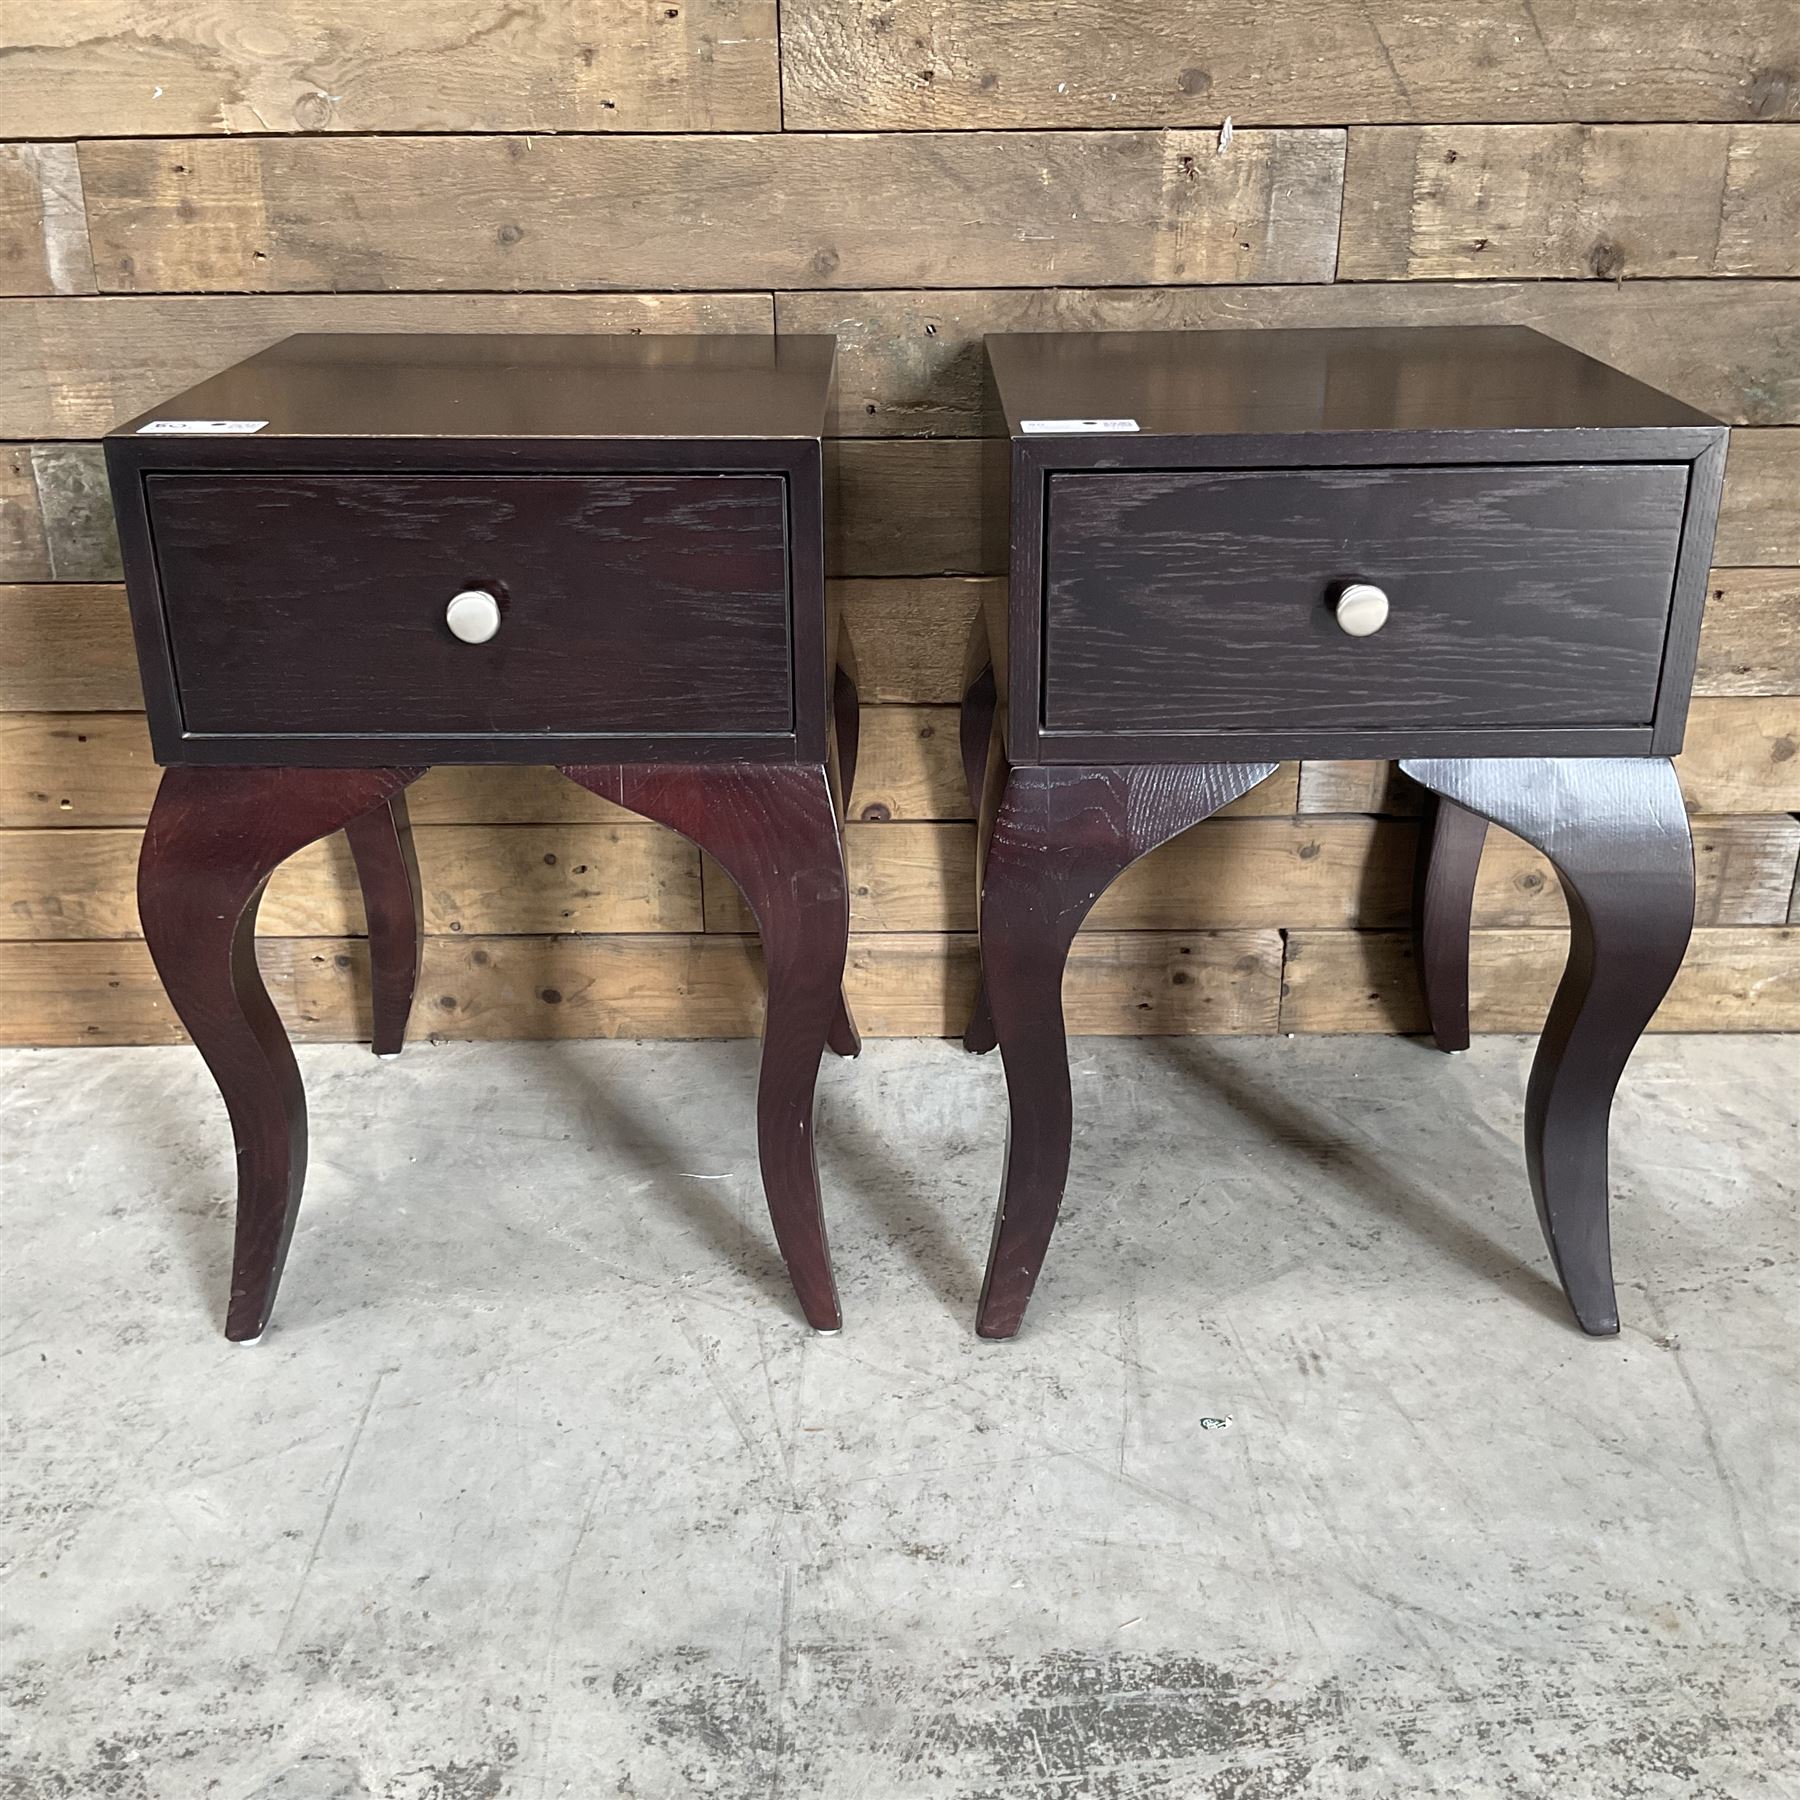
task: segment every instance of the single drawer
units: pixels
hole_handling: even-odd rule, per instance
[[[785,481],[780,475],[353,475],[151,474],[145,478],[147,507],[184,731],[197,734],[784,733],[794,729]],[[446,624],[447,603],[464,589],[484,589],[500,600],[500,627],[487,642],[463,642]]]
[[[1075,472],[1048,477],[1042,723],[1051,732],[1645,726],[1653,719],[1686,503],[1686,463]],[[1374,583],[1389,597],[1387,623],[1366,637],[1346,634],[1333,607],[1351,582]]]

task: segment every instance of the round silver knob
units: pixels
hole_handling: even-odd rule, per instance
[[[492,593],[478,588],[458,592],[446,606],[445,619],[447,627],[457,639],[470,644],[482,644],[492,639],[500,628],[501,614],[498,601]]]
[[[1334,610],[1337,623],[1346,634],[1358,637],[1368,636],[1380,630],[1387,621],[1390,609],[1389,597],[1381,587],[1365,582],[1353,582],[1344,587],[1336,599]]]

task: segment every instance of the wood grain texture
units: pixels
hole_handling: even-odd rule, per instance
[[[296,332],[531,333],[765,333],[772,329],[772,302],[766,294],[596,294],[592,295],[437,294],[101,296],[81,300],[17,300],[0,302],[0,413],[11,436],[36,439],[96,438],[134,415]]]
[[[96,443],[9,446],[0,457],[0,582],[75,581],[115,581],[121,578],[120,556],[100,448]]]
[[[1755,815],[1800,810],[1800,774],[1795,747],[1800,746],[1800,696],[1785,694],[1756,697],[1715,696],[1695,699],[1689,712],[1685,748],[1675,763],[1690,812]],[[1392,763],[1308,761],[1301,768],[1298,810],[1304,813],[1364,813],[1405,816],[1417,815],[1421,803],[1416,789]]]
[[[965,289],[944,291],[794,292],[775,296],[779,330],[834,333],[839,343],[834,429],[843,436],[980,435],[1000,422],[986,390],[982,337],[986,333],[1494,324],[1528,325],[1731,424],[1779,425],[1800,422],[1800,315],[1791,285],[1777,280],[1677,280],[1626,284],[1456,281],[1266,287]]]
[[[1338,278],[1349,281],[1423,279],[1627,279],[1635,277],[1793,276],[1800,273],[1800,131],[1784,125],[1534,125],[1363,127],[1352,132],[1346,170]]]
[[[1800,564],[1800,429],[1734,430],[1730,447],[1714,555],[1719,563],[1764,566]]]
[[[1800,569],[1716,569],[1712,572],[1700,642],[1694,693],[1719,697],[1800,694]]]
[[[1294,1033],[1423,1032],[1426,1026],[1407,932],[1296,932],[1288,939],[1280,1029]],[[1755,929],[1696,929],[1673,985],[1651,1021],[1649,1030],[1705,1032],[1744,1030],[1792,1031],[1800,1029],[1800,926]],[[1475,931],[1471,948],[1471,1021],[1476,1032],[1530,1033],[1540,1029],[1567,955],[1567,933],[1546,931]]]
[[[785,484],[778,475],[594,475],[345,476],[152,474],[145,481],[165,623],[179,668],[182,727],[191,733],[355,735],[379,718],[377,738],[411,733],[792,731],[794,714]],[[465,645],[442,627],[448,597],[473,584],[500,594],[505,619],[491,644]],[[319,650],[320,643],[357,646],[354,668]],[[596,607],[590,578],[608,598]]]
[[[1795,116],[1800,27],[1783,0],[1757,0],[1703,16],[1677,0],[1607,0],[1597,5],[1533,8],[1521,0],[1491,0],[1458,9],[1453,21],[1391,0],[1315,0],[1275,9],[1246,0],[1115,0],[1045,9],[1021,0],[784,0],[782,44],[788,126],[806,130],[1216,125],[1229,115],[1241,123],[1351,123],[1449,119],[1730,120]]]
[[[739,288],[929,286],[1039,282],[1050,265],[1069,282],[1317,281],[1330,279],[1336,256],[1343,132],[1242,132],[1222,157],[1210,132],[875,136],[299,138],[88,141],[80,151],[97,280],[102,292],[717,288],[723,270]]]
[[[998,575],[1005,567],[1004,520],[981,503],[981,445],[970,440],[888,440],[840,442],[828,462],[831,573],[838,576]],[[1718,563],[1733,566],[1800,566],[1800,428],[1741,429],[1733,432],[1715,550]]]
[[[81,294],[96,291],[76,146],[68,143],[0,143],[0,295]],[[28,129],[13,118],[4,98],[5,78],[0,75],[0,117],[9,136]],[[0,72],[10,68],[11,56],[0,56]],[[54,126],[54,132],[66,136],[67,126]],[[11,38],[10,14],[5,29]]]
[[[1325,927],[1396,924],[1405,914],[1411,834],[1407,826],[1375,820],[1231,817],[1225,807],[1213,821],[1195,827],[1127,869],[1096,903],[1090,915],[1096,928],[1115,930],[1185,930],[1310,924]],[[976,928],[972,824],[852,825],[844,834],[854,929],[863,932],[963,932]],[[741,908],[709,881],[706,908],[707,930],[738,931],[750,929]],[[1780,918],[1785,919],[1792,846],[1782,874]]]
[[[155,769],[142,716],[136,713],[0,712],[0,827],[141,825],[154,791]],[[1687,749],[1677,763],[1690,809],[1698,813],[1761,815],[1800,810],[1800,763],[1790,746],[1800,742],[1800,700],[1792,696],[1697,699],[1689,716]],[[850,817],[865,822],[966,820],[969,816],[954,708],[874,706],[863,709],[860,764]],[[439,767],[408,792],[413,818],[419,824],[527,823],[620,817],[600,798],[562,797],[559,781],[529,765],[512,770]],[[1404,816],[1418,812],[1417,802],[1390,763],[1290,763],[1228,810],[1235,816],[1279,816],[1292,813],[1358,813]]]
[[[760,1029],[763,976],[753,940],[735,936],[427,937],[412,1030],[415,1039],[755,1037]],[[1071,1033],[1098,1035],[1268,1034],[1277,1028],[1282,949],[1278,931],[1177,934],[1088,932],[1076,939],[1064,981],[1064,1007]],[[175,1043],[186,1041],[139,940],[0,943],[0,1044]],[[952,1036],[960,1031],[974,993],[977,964],[974,937],[855,936],[851,939],[845,984],[864,1036]],[[257,949],[264,978],[296,1042],[363,1042],[370,1033],[366,947],[361,940],[272,938]]]
[[[410,294],[138,295],[0,300],[0,420],[19,439],[87,438],[293,332],[325,330],[451,332],[768,331],[773,309],[785,333],[831,333],[840,340],[833,430],[843,436],[976,435],[993,421],[984,409],[981,336],[985,331],[1264,328],[1393,324],[1513,323],[1531,325],[1730,423],[1766,425],[1800,423],[1800,318],[1784,282],[1745,280],[1607,284],[1419,282],[1389,287],[1334,286],[810,292],[768,294]]]
[[[7,56],[0,60],[0,113],[12,131],[70,137],[339,132],[466,131],[620,132],[772,129],[780,122],[774,0],[682,0],[679,6],[624,0],[543,0],[524,13],[495,0],[346,9],[317,0],[85,1],[78,9],[49,0],[12,0],[6,15]]]
[[[29,583],[50,578],[50,559],[30,446],[12,445],[0,447],[0,580]]]
[[[1393,929],[1407,922],[1417,834],[1410,820],[1343,817],[1258,818],[1241,814],[1241,800],[1132,865],[1096,903],[1091,916],[1095,927],[1116,931],[1240,928]],[[961,823],[852,825],[844,832],[854,931],[952,933],[975,929],[973,826]],[[1752,926],[1785,923],[1800,858],[1800,819],[1781,814],[1765,817],[1696,817],[1691,821],[1697,868],[1697,920],[1702,925]],[[1491,832],[1473,896],[1477,928],[1560,929],[1567,917],[1558,879],[1541,854],[1498,828]],[[754,926],[728,881],[709,878],[704,885],[706,930],[745,933]]]
[[[1043,611],[1043,723],[1048,731],[1252,730],[1273,720],[1298,733],[1336,728],[1647,724],[1654,713],[1689,472],[1670,466],[1116,472],[1051,475],[1048,485]],[[1370,638],[1347,639],[1326,604],[1333,589],[1356,578],[1380,582],[1394,602],[1386,627]]]
[[[1301,763],[1296,810],[1302,814],[1363,814],[1404,817],[1418,816],[1423,808],[1423,798],[1417,786],[1400,773],[1395,762],[1360,760],[1333,761],[1309,759]]]
[[[1782,896],[1792,885],[1791,869],[1800,874],[1800,820],[1782,814],[1766,817],[1697,816],[1690,819],[1696,869],[1696,923],[1706,927],[1760,926],[1785,923]],[[1567,910],[1558,878],[1542,853],[1497,826],[1489,831],[1474,891],[1473,918],[1477,929],[1560,929],[1567,924]]]
[[[123,588],[115,584],[56,584],[0,586],[0,639],[7,647],[0,661],[0,711],[134,710],[142,706],[142,692]]]
[[[668,831],[615,814],[622,822],[543,825],[414,826],[414,838],[421,867],[425,930],[440,935],[689,932],[703,927],[698,853]],[[142,833],[134,829],[14,830],[0,841],[0,939],[106,939],[140,934],[131,881]],[[335,836],[301,850],[273,874],[259,914],[258,931],[262,937],[363,935],[359,886],[345,840]]]
[[[976,614],[1003,589],[1000,578],[905,578],[886,580],[845,579],[832,584],[834,598],[855,638],[860,666],[859,685],[865,703],[913,703],[958,704],[961,697],[963,646]]]
[[[86,826],[142,824],[154,792],[155,769],[143,716],[136,713],[0,713],[0,826]],[[968,817],[956,738],[956,715],[952,708],[864,708],[853,816],[868,819],[960,819]],[[622,817],[602,797],[558,794],[563,784],[538,766],[507,770],[446,766],[431,770],[408,795],[416,823],[525,823]],[[1275,811],[1292,810],[1291,781],[1284,801],[1274,796],[1266,803]]]
[[[1715,813],[1765,813],[1800,810],[1800,695],[1760,699],[1715,698],[1695,701],[1690,714],[1685,748],[1675,763],[1689,809]]]

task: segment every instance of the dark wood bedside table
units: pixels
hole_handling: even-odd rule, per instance
[[[824,1046],[854,1054],[856,1036],[840,994],[849,920],[839,824],[857,739],[853,663],[824,587],[821,437],[835,354],[830,337],[347,336],[292,338],[117,429],[105,442],[155,756],[166,768],[143,842],[138,895],[144,935],[173,1006],[220,1083],[236,1137],[239,1193],[228,1337],[257,1338],[269,1316],[302,1190],[306,1155],[305,1100],[291,1048],[255,966],[256,909],[270,872],[310,841],[346,828],[365,893],[374,972],[376,1049],[398,1051],[419,963],[418,887],[402,792],[433,763],[551,763],[592,792],[679,831],[713,855],[743,891],[762,932],[769,987],[757,1112],[762,1172],[777,1237],[807,1320],[820,1331],[840,1326],[813,1153],[813,1094]]]
[[[1073,935],[1099,895],[1135,859],[1217,810],[1293,758],[1391,758],[1437,797],[1421,858],[1415,929],[1432,1030],[1446,1050],[1468,1045],[1467,935],[1476,865],[1490,820],[1539,847],[1559,871],[1573,924],[1570,955],[1532,1070],[1526,1106],[1526,1164],[1552,1258],[1582,1328],[1597,1335],[1618,1330],[1608,1225],[1607,1133],[1611,1099],[1628,1057],[1675,974],[1693,926],[1694,866],[1687,819],[1669,757],[1681,748],[1728,436],[1723,425],[1575,351],[1521,327],[999,335],[985,341],[1010,444],[995,444],[996,503],[1011,507],[1010,593],[972,642],[963,721],[964,760],[982,820],[980,931],[985,988],[966,1042],[1002,1048],[1011,1110],[1007,1162],[977,1329],[992,1338],[1017,1332],[1046,1251],[1068,1173],[1072,1111],[1059,983]]]

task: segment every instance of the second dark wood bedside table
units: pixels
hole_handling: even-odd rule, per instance
[[[995,446],[995,503],[1011,509],[1010,590],[972,642],[963,723],[965,762],[982,821],[980,931],[985,988],[966,1041],[1003,1050],[1011,1113],[1006,1168],[977,1329],[1004,1338],[1018,1329],[1048,1245],[1069,1168],[1072,1108],[1059,984],[1073,935],[1099,895],[1129,864],[1296,758],[1390,758],[1437,797],[1421,857],[1415,932],[1430,1021],[1443,1048],[1467,1047],[1467,936],[1476,866],[1489,821],[1542,849],[1563,879],[1572,944],[1528,1086],[1526,1165],[1553,1261],[1582,1328],[1597,1335],[1619,1328],[1609,1246],[1607,1140],[1611,1099],[1630,1052],[1673,978],[1691,933],[1695,876],[1688,824],[1670,757],[1681,747],[1729,433],[1717,421],[1525,328],[1455,328],[999,335],[985,340],[1007,437]]]
[[[857,740],[853,663],[824,588],[821,436],[834,367],[832,338],[340,335],[292,338],[120,427],[105,442],[154,749],[166,769],[143,842],[138,891],[143,932],[172,1004],[221,1085],[237,1143],[239,1201],[227,1336],[254,1340],[269,1317],[300,1198],[306,1155],[305,1101],[291,1048],[255,966],[256,909],[270,872],[311,841],[346,827],[366,894],[379,1050],[398,1050],[418,965],[418,891],[402,792],[433,763],[549,763],[603,798],[673,827],[712,854],[744,892],[762,932],[769,987],[757,1113],[762,1173],[778,1240],[807,1320],[820,1331],[840,1326],[813,1151],[813,1092],[823,1048],[857,1048],[840,989],[849,922],[839,823]]]

